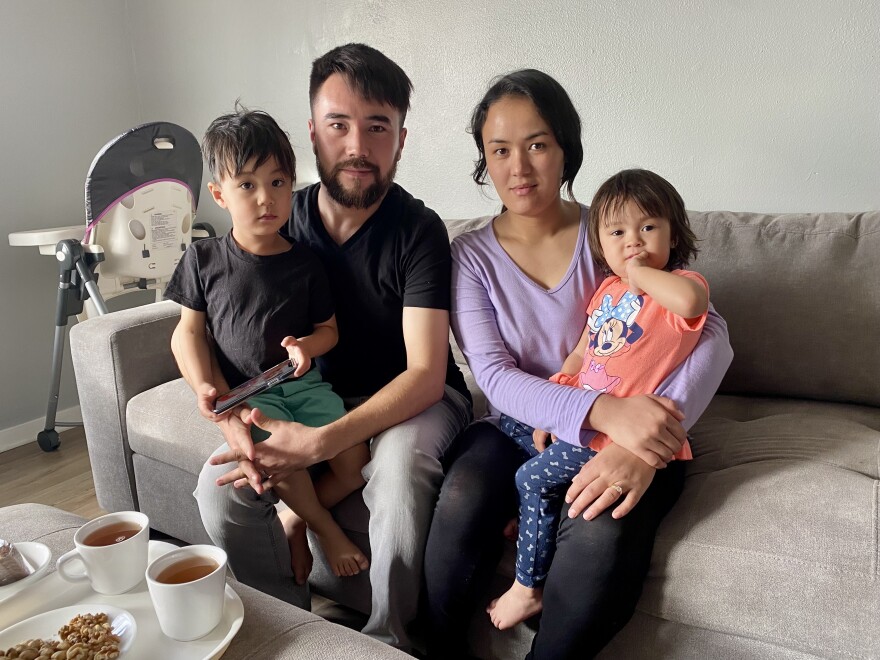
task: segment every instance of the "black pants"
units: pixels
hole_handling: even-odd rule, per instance
[[[516,444],[492,425],[483,421],[466,428],[446,455],[446,474],[428,538],[425,559],[425,613],[428,619],[430,656],[438,658],[465,658],[466,636],[471,616],[489,616],[475,611],[483,602],[503,549],[503,527],[516,513],[518,499],[513,477],[523,458]],[[527,658],[538,660],[584,659],[595,656],[632,616],[650,562],[657,526],[682,492],[684,463],[674,462],[658,473],[635,509],[619,521],[612,518],[610,508],[592,521],[568,518],[566,505],[558,533],[556,554],[544,587],[542,620]]]

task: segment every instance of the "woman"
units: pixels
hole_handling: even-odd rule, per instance
[[[593,431],[601,431],[615,441],[584,466],[566,495],[569,506],[558,531],[556,554],[544,587],[542,620],[528,657],[536,659],[582,658],[594,656],[631,617],[649,564],[656,528],[681,491],[684,465],[671,460],[687,436],[684,427],[695,422],[717,388],[732,356],[723,320],[712,311],[694,353],[655,394],[624,398],[558,385],[548,380],[579,340],[586,321],[585,306],[603,276],[591,258],[587,243],[587,209],[568,198],[583,159],[580,119],[564,89],[552,77],[535,70],[521,70],[497,79],[474,110],[470,126],[479,152],[473,179],[483,186],[487,173],[503,204],[502,213],[481,229],[459,237],[453,243],[453,331],[489,404],[488,417],[466,429],[446,458],[447,472],[431,528],[425,561],[432,656],[462,658],[468,622],[483,599],[501,553],[504,527],[515,514],[517,501],[513,475],[525,458],[516,445],[496,426],[501,412],[572,443],[586,445]]]

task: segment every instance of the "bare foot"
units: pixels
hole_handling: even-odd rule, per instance
[[[511,628],[542,611],[542,606],[543,589],[541,587],[535,588],[526,587],[515,581],[510,589],[499,598],[492,601],[486,610],[496,628],[503,630]]]
[[[300,585],[305,584],[312,569],[313,557],[309,547],[306,535],[307,526],[305,522],[292,511],[283,509],[279,514],[289,545],[291,557],[291,563],[296,583]]]
[[[327,530],[324,534],[315,533],[321,545],[328,563],[336,576],[341,577],[352,576],[369,567],[369,562],[367,558],[361,551],[345,534],[338,526],[334,525],[334,529]]]

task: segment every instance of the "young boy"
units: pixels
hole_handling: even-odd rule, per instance
[[[334,348],[339,336],[327,277],[317,257],[305,245],[282,237],[277,231],[289,221],[295,177],[295,157],[287,136],[267,113],[236,107],[236,112],[217,118],[206,130],[202,150],[213,180],[207,186],[214,201],[230,213],[233,228],[226,236],[196,241],[187,249],[167,287],[165,297],[183,305],[176,335],[178,362],[182,375],[197,395],[199,412],[216,423],[229,414],[247,415],[248,408],[217,415],[212,412],[214,398],[289,357],[297,367],[292,379],[249,399],[246,405],[272,417],[322,427],[345,414],[343,403],[312,365],[312,359]],[[293,510],[282,517],[290,546],[295,580],[303,585],[311,569],[312,559],[305,537],[306,524],[317,536],[330,566],[338,576],[353,575],[369,567],[366,556],[348,539],[323,505],[331,506],[365,484],[360,471],[369,459],[369,449],[362,443],[329,460],[329,469],[314,486],[308,471],[298,471],[274,486],[275,494]],[[265,439],[269,434],[253,425],[250,430],[255,443]]]

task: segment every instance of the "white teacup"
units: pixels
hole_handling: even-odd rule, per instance
[[[61,556],[57,562],[57,572],[65,580],[75,582],[88,580],[95,592],[109,595],[123,593],[133,588],[142,580],[148,559],[149,519],[145,514],[137,512],[118,512],[102,516],[83,525],[74,536],[75,548]],[[72,573],[70,563],[77,559],[84,567],[84,571]]]
[[[178,641],[191,641],[204,636],[216,627],[222,618],[225,596],[225,582],[227,562],[227,554],[221,549],[211,545],[193,545],[180,548],[163,555],[151,562],[146,572],[147,584],[162,632],[167,636]]]

